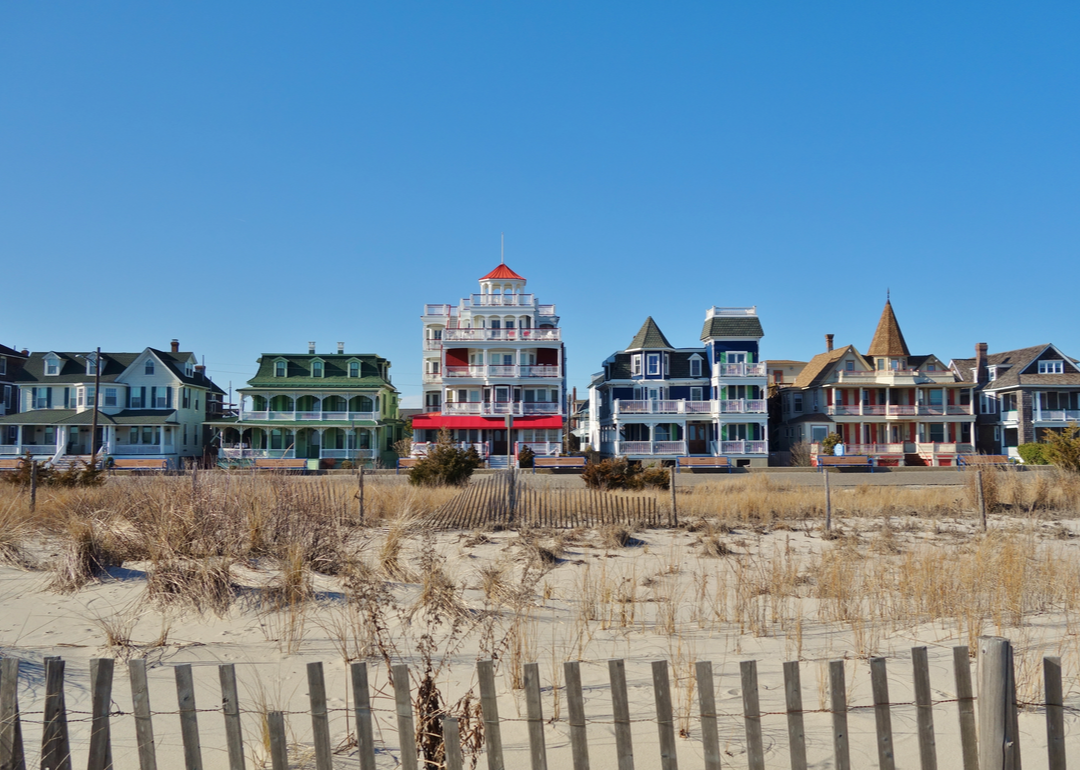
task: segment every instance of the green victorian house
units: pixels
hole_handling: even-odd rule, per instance
[[[264,354],[258,359],[259,371],[239,392],[242,401],[237,416],[207,423],[215,430],[219,446],[219,465],[244,465],[257,458],[308,459],[310,468],[340,466],[344,461],[364,463],[367,467],[392,466],[396,457],[392,446],[402,436],[402,424],[398,417],[399,393],[391,383],[389,360],[373,354],[348,355],[339,342],[337,354],[317,354],[312,343],[307,354]]]

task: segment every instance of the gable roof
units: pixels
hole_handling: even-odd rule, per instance
[[[478,280],[496,279],[527,280],[509,268],[505,263],[502,263],[487,274],[482,277]]]
[[[1001,367],[1005,370],[999,372],[996,379],[985,384],[987,390],[996,390],[1028,386],[1071,386],[1080,385],[1080,373],[1044,374],[1025,372],[1046,349],[1051,348],[1060,353],[1059,349],[1051,343],[1048,343],[1024,348],[987,355],[987,365]],[[975,366],[975,358],[953,360],[953,365],[956,369],[972,370]],[[1062,353],[1062,359],[1075,366],[1075,361]]]
[[[32,353],[14,381],[20,384],[44,384],[86,383],[93,380],[93,374],[87,374],[87,357],[94,355],[95,351],[77,352],[46,351]],[[173,353],[150,348],[138,353],[101,353],[100,382],[105,383],[116,382],[144,352],[150,351],[182,384],[208,388],[216,392],[224,392],[203,373],[196,371],[190,377],[184,372],[184,365],[195,356],[190,352]],[[56,356],[59,360],[60,369],[57,375],[45,375],[45,359],[49,356]]]
[[[671,345],[651,316],[649,316],[632,340],[626,350],[659,349],[672,349]]]
[[[910,353],[891,305],[891,300],[887,300],[871,343],[867,351],[867,356],[900,357],[909,357]]]
[[[22,358],[24,359],[28,357],[28,355],[0,343],[0,355]]]
[[[705,320],[700,339],[705,340],[711,337],[752,337],[759,338],[764,336],[763,329],[760,320],[757,316],[741,316],[737,317],[725,316],[714,316]]]
[[[850,352],[861,358],[860,354],[851,344],[844,347],[818,354],[811,359],[797,376],[792,385],[797,388],[811,387],[820,384],[828,374],[832,364],[839,360]]]

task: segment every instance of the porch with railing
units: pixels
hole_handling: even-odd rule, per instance
[[[444,378],[472,378],[476,379],[495,378],[506,379],[529,378],[555,378],[560,377],[560,367],[549,365],[469,365],[467,366],[446,366],[444,374]]]
[[[561,405],[556,402],[450,402],[445,402],[442,407],[442,414],[447,415],[513,416],[536,415],[556,415],[561,414]]]
[[[28,451],[33,455],[54,455],[57,451],[57,446],[54,444],[43,445],[39,444],[15,444],[13,445],[5,444],[0,446],[0,455],[23,455]]]
[[[762,377],[766,376],[766,363],[727,363],[717,364],[719,376],[723,378],[742,377]]]
[[[1033,420],[1037,422],[1080,422],[1080,410],[1049,410],[1036,408],[1033,415]]]
[[[515,455],[519,455],[522,450],[527,447],[532,451],[535,456],[542,457],[555,457],[561,455],[562,447],[562,442],[515,442]]]
[[[971,405],[940,405],[934,404],[904,405],[834,404],[826,407],[826,413],[835,416],[877,416],[900,417],[931,416],[963,416],[973,414],[973,409]]]
[[[768,453],[767,441],[761,440],[724,440],[719,442],[721,455],[763,455]]]
[[[450,444],[455,447],[462,450],[475,449],[481,458],[487,458],[490,454],[490,446],[489,442],[473,442],[457,441]],[[413,442],[411,448],[411,456],[416,457],[426,457],[431,448],[436,446],[436,442]]]
[[[614,413],[631,415],[642,414],[709,414],[716,411],[716,401],[664,400],[630,400],[616,399],[614,403]]]
[[[615,441],[614,446],[614,454],[618,456],[685,456],[687,452],[686,441]]]
[[[277,421],[288,422],[311,421],[370,421],[380,419],[380,412],[296,411],[266,411],[242,410],[239,417],[240,421]]]
[[[472,328],[444,329],[443,336],[443,342],[492,341],[516,341],[520,340],[537,341],[561,341],[561,329],[518,328],[506,329]]]

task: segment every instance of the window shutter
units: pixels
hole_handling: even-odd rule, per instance
[[[30,404],[27,410],[28,411],[32,410],[37,408],[37,388],[33,387],[30,392],[31,398]]]
[[[140,392],[140,408],[147,409],[146,394],[146,387],[141,385]]]
[[[64,391],[63,403],[65,408],[70,408],[71,404],[70,397],[70,388],[65,386]]]
[[[170,387],[166,387],[166,408],[172,408],[173,402],[172,396],[173,394],[173,389]]]
[[[45,389],[46,393],[46,408],[52,408],[52,390],[54,390],[50,387]]]
[[[130,409],[131,405],[131,389],[130,387],[126,389],[126,400],[125,407]]]
[[[150,401],[149,408],[156,408],[156,398],[157,386],[151,386],[150,391]]]

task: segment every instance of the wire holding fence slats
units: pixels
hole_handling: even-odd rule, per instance
[[[707,660],[695,663],[693,678],[697,686],[704,770],[719,770],[722,761],[717,727],[720,720],[742,721],[746,735],[747,763],[752,770],[765,767],[761,720],[780,715],[786,719],[792,769],[807,768],[803,714],[830,713],[833,721],[833,766],[850,768],[851,738],[846,727],[849,712],[874,709],[879,767],[894,766],[891,711],[901,706],[915,709],[921,769],[936,767],[932,713],[935,707],[956,703],[961,719],[963,770],[1006,770],[1019,765],[1020,739],[1016,719],[1018,705],[1045,707],[1048,761],[1051,770],[1064,770],[1068,734],[1064,722],[1064,706],[1060,658],[1044,658],[1045,703],[1017,704],[1011,645],[1005,640],[987,636],[979,639],[981,700],[971,698],[968,647],[954,648],[957,698],[932,701],[925,647],[912,648],[914,702],[897,703],[889,701],[884,657],[871,659],[870,673],[873,697],[871,705],[849,706],[843,659],[829,662],[829,708],[803,710],[798,661],[784,663],[784,712],[762,712],[758,700],[757,660],[740,662],[742,713],[717,713],[713,667]],[[330,770],[333,762],[329,715],[337,712],[356,722],[356,744],[341,744],[337,753],[355,745],[361,770],[374,770],[376,734],[388,736],[392,731],[372,728],[376,711],[395,721],[401,768],[417,770],[419,750],[414,725],[428,723],[433,715],[420,713],[410,691],[410,672],[405,664],[391,666],[394,708],[372,708],[366,664],[351,664],[353,705],[329,708],[321,663],[308,663],[309,711],[293,712],[243,709],[238,699],[233,664],[220,665],[221,708],[196,708],[193,668],[186,664],[174,666],[178,709],[152,712],[148,698],[145,660],[128,663],[141,770],[155,768],[152,719],[169,716],[179,723],[186,769],[197,769],[202,765],[198,715],[213,712],[224,714],[227,726],[242,714],[255,714],[264,720],[271,768],[286,770],[290,766],[287,717],[311,719],[316,769]],[[90,724],[87,768],[100,770],[112,767],[112,720],[129,715],[112,706],[113,660],[95,658],[90,665],[91,712],[68,711],[63,698],[63,661],[55,657],[45,660],[45,705],[19,712],[19,660],[8,656],[0,665],[0,770],[24,770],[23,721],[41,724],[41,766],[46,770],[59,770],[72,766],[66,722],[77,720]],[[587,718],[578,662],[564,663],[570,738],[568,748],[559,742],[556,749],[571,751],[573,770],[589,770],[588,725],[603,724],[613,731],[617,764],[622,770],[634,768],[633,722],[654,722],[661,770],[679,770],[667,661],[652,663],[654,718],[632,718],[625,660],[608,660],[612,717]],[[531,770],[544,770],[557,761],[549,759],[538,664],[524,664],[525,715],[511,719],[499,717],[494,660],[477,662],[481,714],[488,770],[506,770],[500,725],[509,721],[526,723]],[[461,770],[465,765],[457,719],[448,714],[440,714],[447,770]],[[225,734],[231,770],[242,770],[245,752],[238,723]],[[966,731],[967,715],[976,713],[984,726],[978,761],[973,763],[974,735]]]

